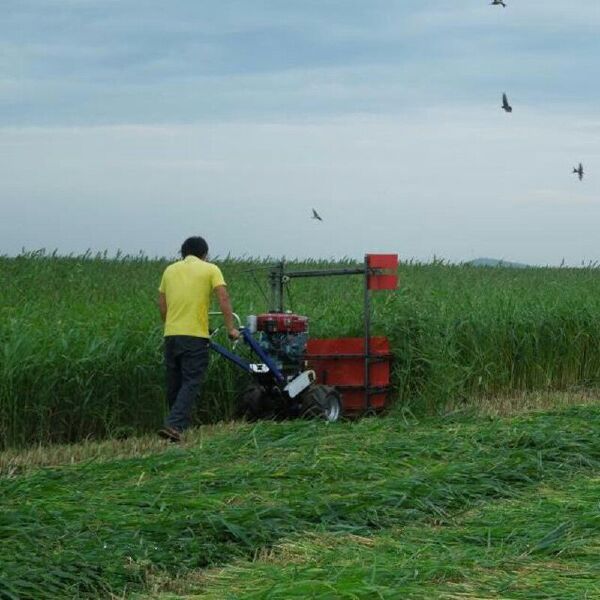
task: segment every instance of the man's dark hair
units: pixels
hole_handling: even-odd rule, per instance
[[[204,259],[208,253],[208,245],[206,241],[202,237],[198,236],[186,238],[181,247],[181,254],[183,258],[189,255],[195,256],[200,259]]]

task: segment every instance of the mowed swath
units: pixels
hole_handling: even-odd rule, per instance
[[[0,318],[2,357],[0,364],[0,445],[7,446],[127,434],[157,427],[164,413],[161,327],[156,306],[156,288],[166,262],[140,258],[50,257],[37,255],[0,259],[0,278],[3,282]],[[490,396],[524,390],[555,389],[596,385],[600,379],[600,273],[596,268],[550,269],[478,268],[437,264],[402,264],[400,290],[374,297],[374,333],[389,335],[395,357],[393,368],[394,401],[428,409],[474,395]],[[311,336],[361,335],[362,285],[360,278],[336,278],[293,283],[292,309],[309,316]],[[198,417],[203,422],[227,419],[232,415],[236,393],[244,383],[245,375],[215,355],[209,371]],[[219,260],[229,284],[235,310],[242,316],[263,312],[267,304],[255,281],[265,283],[268,260]],[[302,267],[324,267],[325,261],[308,261]]]
[[[425,593],[429,587],[477,584],[485,589],[469,598],[554,598],[555,586],[522,574],[512,581],[503,570],[528,566],[535,573],[531,558],[551,560],[554,570],[566,573],[571,592],[560,598],[597,598],[597,543],[600,527],[597,515],[597,482],[584,480],[597,474],[600,465],[599,410],[591,406],[497,420],[464,413],[416,420],[390,417],[332,424],[302,421],[240,425],[216,432],[204,441],[183,448],[170,446],[144,457],[91,460],[0,477],[0,540],[9,540],[0,546],[0,598],[24,600],[49,600],[81,598],[201,598],[208,568],[225,567],[209,598],[398,598],[398,592],[412,590],[412,599],[452,597]],[[326,538],[345,539],[348,550],[358,537],[375,544],[387,537],[394,547],[373,556],[315,551],[324,561],[322,569],[303,568],[303,561],[280,562],[290,570],[277,572],[277,563],[253,562],[278,544],[315,544]],[[195,574],[197,589],[189,596],[148,594],[157,576],[165,581],[169,593],[169,580]],[[542,494],[567,485],[574,477],[583,502],[537,504]],[[505,502],[524,495],[534,515],[519,518]],[[512,588],[523,585],[525,576],[541,593],[515,596]],[[455,525],[459,518],[470,520],[469,532]],[[479,519],[470,511],[482,509],[488,513]],[[281,593],[268,592],[276,584]]]

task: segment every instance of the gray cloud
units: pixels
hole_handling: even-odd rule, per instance
[[[335,1],[295,3],[226,1],[218,2],[179,0],[170,3],[134,0],[91,2],[28,1],[10,2],[0,29],[0,85],[2,90],[0,124],[64,124],[192,121],[205,118],[286,117],[352,113],[358,111],[377,113],[404,108],[406,97],[420,106],[484,100],[498,94],[499,88],[510,88],[524,101],[548,98],[553,102],[589,104],[599,101],[600,87],[588,74],[595,69],[598,42],[594,22],[600,24],[599,10],[590,2],[583,2],[587,10],[569,11],[557,2],[539,2],[499,11],[482,4],[472,7],[425,2],[396,3],[390,0],[365,3]]]
[[[405,255],[426,258],[435,253],[455,260],[484,255],[541,263],[596,258],[594,225],[598,220],[596,172],[600,169],[599,116],[600,85],[595,81],[600,11],[595,1],[579,0],[577,10],[557,0],[511,2],[508,9],[494,9],[483,2],[306,0],[302,2],[227,0],[216,2],[184,0],[8,0],[0,27],[0,252],[18,252],[22,246],[77,251],[93,248],[171,254],[190,229],[206,233],[218,254],[359,255],[366,250],[399,250]],[[583,159],[589,174],[581,185],[570,176],[571,165]],[[509,119],[499,109],[501,91],[508,91],[515,110]],[[320,230],[306,215],[314,204],[326,219]]]

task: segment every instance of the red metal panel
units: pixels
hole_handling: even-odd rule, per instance
[[[365,351],[363,338],[335,338],[333,339],[309,339],[306,357],[309,367],[315,370],[318,382],[338,387],[342,397],[343,411],[352,412],[364,410],[365,406]],[[369,383],[371,387],[381,387],[388,386],[390,381],[390,349],[388,340],[384,337],[374,337],[370,339],[370,355],[379,358],[371,361],[369,372]],[[370,395],[372,408],[379,409],[385,407],[387,396],[386,391]]]
[[[369,254],[367,257],[367,266],[371,269],[376,269],[383,272],[368,275],[368,290],[392,290],[397,288],[398,278],[397,274],[398,262],[398,254]]]
[[[391,270],[396,270],[398,267],[398,254],[367,254],[367,265],[371,268],[375,268]]]
[[[341,390],[343,409],[344,413],[355,413],[364,411],[365,407],[365,401],[364,390],[355,389],[351,390],[345,390]],[[371,407],[376,410],[384,409],[387,399],[387,392],[383,392],[379,394],[371,394]]]
[[[348,354],[356,355],[359,357],[364,357],[364,338],[309,338],[307,345],[307,355],[332,356]],[[381,336],[370,338],[370,347],[372,355],[384,356],[388,356],[390,353],[389,341],[386,337]]]
[[[381,274],[383,275],[372,275],[368,277],[368,289],[377,291],[378,290],[392,290],[397,289],[398,277],[397,275]]]

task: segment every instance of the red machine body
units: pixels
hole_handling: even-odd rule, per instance
[[[315,370],[318,383],[335,386],[341,394],[343,412],[348,415],[360,413],[367,408],[366,397],[369,397],[369,407],[376,412],[385,408],[390,387],[390,370],[392,357],[387,337],[370,337],[370,349],[368,383],[366,382],[365,361],[365,339],[358,338],[310,339],[307,346],[306,359],[310,368]]]
[[[308,368],[314,371],[317,384],[323,387],[333,387],[340,396],[342,411],[347,414],[361,414],[380,411],[386,407],[391,384],[390,380],[392,356],[388,339],[384,337],[374,337],[371,333],[371,292],[396,289],[398,284],[398,254],[366,254],[363,267],[339,269],[284,271],[283,261],[270,274],[272,293],[271,312],[256,316],[256,328],[261,346],[269,355],[273,356],[284,373],[294,375]],[[354,338],[308,339],[308,317],[284,312],[284,283],[294,278],[326,276],[361,274],[364,278],[364,337]]]
[[[368,407],[377,412],[385,407],[390,383],[390,364],[391,356],[388,340],[384,337],[371,337],[369,347],[369,366],[368,381],[366,381],[365,362],[365,338],[308,339],[308,317],[290,313],[271,312],[258,315],[256,319],[256,330],[262,333],[261,343],[266,350],[282,361],[282,365],[295,365],[298,360],[305,360],[310,368],[314,370],[319,384],[335,386],[341,395],[342,409],[345,414],[356,414],[368,408],[365,398],[369,398]]]
[[[308,332],[308,317],[289,313],[266,313],[257,316],[257,331],[262,331],[267,333],[298,334]]]

